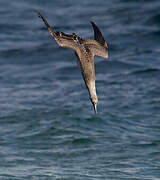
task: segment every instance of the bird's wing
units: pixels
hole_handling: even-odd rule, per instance
[[[60,32],[54,32],[52,28],[50,26],[47,21],[41,14],[41,13],[38,12],[38,15],[43,21],[47,27],[52,37],[55,39],[59,46],[66,48],[72,49],[73,50],[77,52],[78,53],[79,53],[79,49],[76,43],[75,43],[72,35],[68,35],[64,33]]]
[[[106,46],[107,48],[107,43],[105,41],[103,36],[101,32],[94,22],[91,21],[92,26],[94,31],[94,39],[98,42],[103,46]]]
[[[87,47],[88,45],[88,47],[94,56],[99,56],[104,58],[108,58],[108,47],[106,41],[105,41],[103,36],[102,35],[102,34],[99,29],[95,24],[94,22],[91,22],[94,32],[94,39],[96,40],[87,39],[89,40],[84,40],[84,43]]]
[[[89,40],[84,40],[84,42],[83,42],[86,47],[90,50],[94,57],[95,56],[99,56],[104,58],[108,58],[108,48],[104,46],[103,46],[95,40],[93,40],[87,39]]]
[[[54,33],[53,30],[50,26],[47,21],[41,14],[42,13],[37,12],[39,17],[41,18],[47,27],[50,33],[53,38],[57,38],[56,37],[55,31]]]

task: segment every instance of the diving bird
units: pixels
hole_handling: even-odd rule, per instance
[[[95,79],[94,57],[95,56],[99,56],[104,58],[108,58],[108,47],[106,42],[99,29],[94,22],[91,22],[94,32],[94,40],[89,39],[85,40],[81,38],[74,33],[70,35],[62,32],[53,31],[53,30],[46,20],[41,14],[42,13],[37,12],[39,17],[42,19],[49,31],[52,37],[54,38],[58,45],[64,48],[68,48],[74,50],[77,57],[78,63],[80,67],[85,84],[89,92],[91,102],[92,102],[94,109],[95,113],[97,113],[97,106],[98,100],[96,92]]]

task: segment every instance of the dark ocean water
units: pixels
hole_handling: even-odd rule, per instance
[[[160,0],[114,0],[110,1],[102,0],[98,1],[88,0],[75,1],[39,0],[6,0],[0,2],[0,129],[0,180],[20,180],[24,179],[45,180],[93,180],[108,179],[156,180],[160,179],[160,63]],[[95,115],[84,83],[73,52],[59,47],[49,34],[43,23],[31,9],[36,9],[42,13],[51,25],[55,25],[56,30],[68,33],[74,32],[84,38],[93,38],[93,31],[89,21],[94,21],[100,28],[109,46],[109,60],[95,57],[96,79],[97,91],[99,99],[98,110],[99,114]]]

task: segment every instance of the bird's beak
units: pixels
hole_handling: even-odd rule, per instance
[[[94,107],[95,114],[97,114],[97,104],[93,103],[93,107]]]

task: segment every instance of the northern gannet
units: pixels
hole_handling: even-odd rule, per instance
[[[47,27],[52,37],[55,39],[59,46],[71,49],[75,51],[75,55],[76,55],[78,59],[78,63],[80,67],[84,81],[89,92],[91,102],[92,102],[94,109],[95,113],[97,113],[97,106],[98,100],[96,92],[95,81],[95,75],[94,60],[94,56],[99,56],[104,58],[108,58],[108,47],[106,42],[99,29],[95,24],[94,22],[91,22],[94,32],[94,40],[88,39],[89,40],[84,40],[78,36],[74,33],[72,35],[66,34],[62,32],[54,32],[51,27],[48,23],[46,19],[38,12],[37,12],[39,17],[41,18]]]

